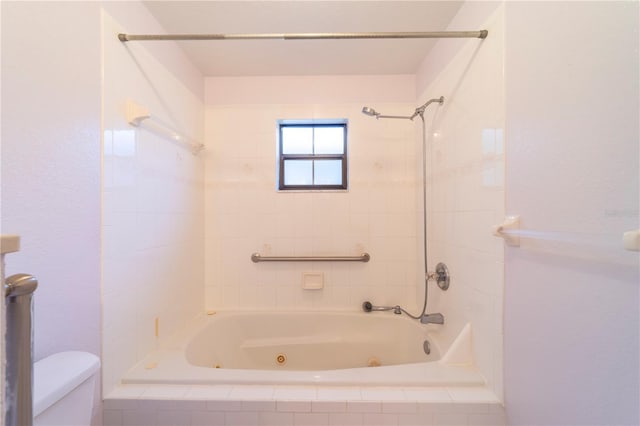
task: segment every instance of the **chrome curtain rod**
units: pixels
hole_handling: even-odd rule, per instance
[[[270,39],[293,40],[349,39],[410,39],[433,38],[478,38],[482,39],[486,38],[488,34],[488,30],[481,30],[479,31],[452,31],[430,32],[380,32],[358,33],[306,33],[272,34],[178,34],[169,35],[149,34],[134,35],[122,33],[118,34],[118,39],[122,42],[135,41],[186,41],[209,40],[259,40]]]

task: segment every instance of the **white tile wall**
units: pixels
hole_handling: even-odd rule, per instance
[[[204,209],[203,198],[204,167],[202,158],[191,155],[190,151],[143,128],[134,128],[126,122],[125,111],[126,100],[130,99],[148,108],[153,118],[193,138],[202,139],[203,127],[203,105],[197,94],[193,92],[160,63],[140,44],[123,45],[116,38],[117,32],[125,32],[108,13],[103,13],[104,37],[104,94],[103,211],[103,385],[106,393],[116,385],[123,374],[167,336],[203,310]],[[139,420],[135,413],[125,414]],[[166,418],[175,420],[171,413]],[[156,319],[159,323],[156,337]]]
[[[406,114],[413,111],[413,93],[406,90],[407,82],[414,83],[411,76],[370,77],[361,82],[351,77],[306,77],[303,82],[314,88],[311,95],[302,93],[298,98],[309,103],[292,104],[281,101],[291,101],[290,78],[269,78],[269,89],[256,94],[256,103],[241,103],[236,99],[245,99],[247,86],[258,90],[256,83],[262,78],[207,78],[206,120],[207,150],[206,158],[206,301],[208,309],[279,309],[358,310],[366,298],[378,304],[401,304],[415,310],[415,274],[416,262],[414,130],[415,124],[408,121],[376,120],[361,114],[362,106],[369,104],[389,114]],[[306,118],[348,118],[349,156],[349,192],[314,193],[307,192],[285,193],[276,191],[276,133],[278,119],[302,119]],[[249,256],[254,252],[269,255],[358,255],[366,251],[372,255],[370,263],[252,263]],[[325,285],[322,290],[313,291],[301,289],[302,274],[311,271],[324,272]],[[406,102],[399,102],[390,95],[390,86],[398,87],[394,97],[406,92]],[[293,77],[294,85],[302,83]]]
[[[434,67],[441,70],[431,80],[419,97],[422,102],[434,97],[445,96],[443,107],[429,107],[426,112],[427,131],[428,221],[429,263],[432,270],[437,262],[446,262],[452,276],[451,287],[445,294],[432,283],[429,290],[429,310],[444,313],[446,322],[439,336],[444,347],[448,346],[466,323],[471,323],[474,343],[474,356],[490,388],[502,396],[502,309],[504,272],[504,255],[501,240],[492,236],[491,228],[504,218],[504,151],[506,143],[503,138],[505,115],[504,107],[503,44],[504,39],[503,8],[488,4],[482,8],[475,4],[465,4],[459,14],[466,19],[465,25],[489,30],[489,37],[483,41],[467,40],[455,56],[443,55],[437,46],[432,56],[426,58],[423,68],[424,76],[418,76],[418,81],[424,81]],[[454,417],[438,419],[444,424],[455,423],[460,419]],[[489,20],[483,23],[488,11],[492,10]],[[424,293],[419,285],[419,297]]]
[[[499,426],[506,425],[503,408],[494,394],[486,388],[408,388],[404,389],[364,388],[338,388],[307,386],[280,387],[276,386],[228,386],[229,393],[221,395],[219,386],[177,386],[168,391],[157,391],[154,386],[118,386],[105,399],[104,426],[207,425],[240,425],[244,426],[271,425],[319,425],[336,426],[359,425],[380,425],[433,426],[456,425],[480,426],[487,425]],[[335,395],[335,400],[320,400],[319,395]],[[188,395],[199,395],[195,399]]]

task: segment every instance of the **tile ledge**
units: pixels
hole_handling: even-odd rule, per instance
[[[242,395],[244,390],[250,391],[256,386],[218,385],[211,386],[211,398],[206,395],[207,386],[202,385],[188,386],[170,385],[175,390],[180,390],[173,395],[169,394],[159,395],[153,391],[167,385],[119,385],[106,396],[103,400],[164,400],[187,401],[252,401],[313,402],[318,404],[342,402],[353,403],[400,403],[425,405],[434,404],[483,404],[503,407],[502,403],[493,391],[484,386],[476,387],[450,388],[432,387],[413,387],[393,388],[395,389],[412,391],[412,396],[405,395],[406,399],[371,399],[355,398],[351,396],[333,398],[329,397],[318,398],[317,393],[315,399],[308,394],[303,398],[294,398],[293,400],[285,395],[277,397],[275,392],[268,398],[257,398],[249,393],[246,398]],[[440,395],[428,394],[434,390],[445,391],[449,396],[445,399]],[[198,389],[198,397],[193,397],[189,392],[194,389]],[[224,397],[219,394],[220,389],[225,389],[229,392]],[[424,398],[415,396],[416,392],[425,391]],[[236,391],[232,397],[231,391],[233,387]],[[278,388],[274,386],[274,391]],[[323,387],[315,387],[319,389]]]
[[[17,235],[0,235],[0,254],[4,255],[4,254],[16,252],[20,250],[20,237]]]

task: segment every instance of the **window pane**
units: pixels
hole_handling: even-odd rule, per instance
[[[313,160],[284,160],[284,185],[312,185],[313,183],[312,178]]]
[[[281,127],[282,135],[282,154],[313,154],[313,128],[309,127]]]
[[[315,127],[314,148],[314,154],[344,154],[344,127],[340,126],[335,127]]]
[[[315,160],[314,171],[314,185],[342,185],[342,160]]]

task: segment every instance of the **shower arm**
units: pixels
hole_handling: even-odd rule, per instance
[[[416,107],[414,114],[409,118],[412,120],[418,115],[422,117],[427,107],[432,103],[437,102],[441,105],[442,105],[444,101],[444,97],[442,96],[438,98],[431,99],[421,106],[417,108]]]
[[[364,107],[362,111],[365,115],[373,116],[377,119],[405,119],[413,121],[415,117],[419,116],[422,118],[427,107],[432,103],[437,102],[442,105],[444,101],[444,97],[442,96],[438,98],[431,99],[422,105],[416,108],[414,112],[411,116],[383,115],[369,107]]]
[[[414,120],[412,119],[416,116],[401,116],[385,115],[377,114],[376,117],[376,119],[381,119],[379,118],[386,119],[403,119]]]

